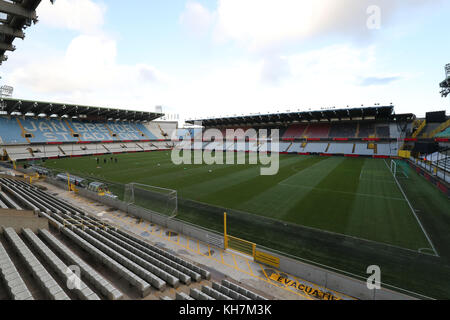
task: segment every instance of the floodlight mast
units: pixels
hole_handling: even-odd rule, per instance
[[[441,82],[440,86],[442,89],[440,93],[441,93],[442,97],[446,98],[450,93],[450,63],[445,66],[446,78],[443,82]]]
[[[0,96],[1,98],[5,97],[8,98],[12,97],[14,89],[12,86],[4,85],[0,87]]]

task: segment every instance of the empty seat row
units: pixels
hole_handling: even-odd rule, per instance
[[[34,212],[38,213],[41,211],[46,212],[50,212],[51,210],[40,203],[40,202],[33,199],[24,192],[20,190],[8,182],[0,181],[0,184],[2,187],[4,189],[14,196],[17,200],[18,199],[21,204],[29,209],[33,210]]]
[[[61,205],[56,201],[54,197],[51,197],[40,191],[36,188],[30,186],[26,186],[21,184],[16,183],[16,187],[23,190],[25,192],[29,195],[35,197],[40,200],[45,202],[47,204],[47,208],[55,212],[61,211],[60,212],[72,213],[73,212]]]
[[[80,269],[82,273],[82,276],[98,290],[110,300],[119,300],[123,298],[123,294],[102,276],[99,274],[91,267],[62,243],[52,235],[49,231],[44,229],[40,229],[39,233],[51,247],[61,255],[68,262],[73,265],[77,265]]]
[[[161,142],[148,142],[142,143],[106,143],[102,144],[102,143],[86,145],[81,146],[77,144],[68,144],[57,147],[45,145],[33,145],[33,147],[27,145],[22,147],[12,146],[8,146],[4,148],[7,152],[10,159],[14,161],[25,160],[32,158],[37,159],[63,157],[69,157],[73,155],[84,156],[90,156],[98,154],[108,155],[112,152],[119,153],[156,150],[167,150],[173,147],[173,143]]]
[[[71,288],[77,295],[80,299],[85,300],[100,300],[97,294],[92,291],[65,263],[50,249],[38,238],[34,232],[29,229],[22,229],[22,233],[24,236],[31,244],[36,250],[39,254],[46,262],[56,273],[66,283],[72,282],[74,288]]]
[[[69,213],[80,215],[85,215],[82,211],[74,207],[66,202],[56,198],[41,190],[40,189],[22,181],[9,179],[5,179],[8,183],[20,189],[28,194],[38,198],[38,199],[43,200],[49,205],[49,209],[51,209],[55,212],[59,211]]]
[[[222,285],[226,287],[251,299],[252,300],[267,300],[267,299],[255,293],[244,288],[229,281],[224,279],[223,281],[222,279]]]
[[[54,218],[51,216],[45,213],[40,212],[39,215],[40,217],[44,217],[44,218],[48,219],[49,224],[54,226],[56,229],[61,230],[64,226]]]
[[[24,282],[12,261],[6,251],[2,244],[0,242],[0,280],[4,280],[3,281],[6,287],[10,296],[14,300],[35,300],[27,287]]]
[[[110,240],[95,231],[90,229],[86,229],[85,232],[98,242],[94,243],[101,243],[103,248],[122,262],[134,272],[150,283],[156,288],[160,290],[164,290],[166,286],[166,281],[174,287],[177,288],[179,285],[179,280],[161,269],[156,267],[133,253]]]
[[[17,253],[25,263],[27,267],[31,272],[33,276],[39,284],[39,285],[49,298],[53,300],[71,300],[64,291],[47,271],[44,267],[20,238],[13,228],[5,228],[4,233],[6,237],[13,247]]]
[[[18,210],[22,210],[26,207],[35,211],[35,212],[39,212],[40,210],[36,207],[30,203],[24,198],[20,195],[19,195],[13,190],[6,185],[1,182],[0,181],[0,185],[2,189],[2,190],[6,191],[16,199],[18,199],[21,203],[20,205],[14,200],[4,192],[2,194],[3,199],[7,200],[11,207],[12,208]]]
[[[87,227],[91,227],[95,229],[96,231],[99,227],[92,225],[91,221],[87,221],[88,217],[84,216],[82,217],[78,215],[62,213],[57,214],[52,212],[49,214],[62,225],[57,227],[59,229],[62,227],[67,227],[71,229],[71,230],[75,230],[78,226],[79,227],[84,230]],[[114,227],[112,227],[107,224],[105,224],[101,227],[108,229],[108,228],[117,229]]]
[[[175,292],[175,300],[251,300],[250,298],[243,295],[226,287],[215,282],[213,282],[212,287],[206,286],[202,286],[200,290],[192,288],[190,289],[190,296],[183,292]],[[263,300],[264,298],[254,294],[256,299],[256,297],[260,298],[254,300]],[[168,297],[164,300],[173,300]]]
[[[0,209],[9,209],[9,208],[3,201],[2,203],[1,193],[0,196]]]
[[[123,236],[116,231],[110,229],[109,234],[113,235],[118,239],[123,240],[121,241],[127,244],[129,249],[134,248],[134,252],[140,252],[144,253],[146,257],[150,261],[163,268],[168,272],[179,278],[183,283],[188,284],[190,283],[192,279],[197,282],[201,280],[201,275],[181,265],[176,262],[165,257],[149,249],[138,243],[134,242],[130,239]]]
[[[188,286],[191,282],[191,278],[187,275],[164,263],[159,260],[154,258],[150,255],[145,253],[140,250],[135,246],[128,244],[127,242],[115,237],[111,234],[105,231],[100,230],[98,232],[108,239],[119,245],[123,248],[129,251],[138,257],[149,263],[155,267],[163,271],[172,277],[182,282]],[[164,275],[162,274],[161,278],[165,280],[170,284],[173,286],[173,284],[168,280],[172,281],[169,276],[166,280]],[[157,272],[155,274],[159,276]]]
[[[233,300],[232,298],[227,296],[216,290],[210,287],[204,286],[202,286],[202,289],[201,289],[203,293],[217,300]]]
[[[197,289],[193,288],[191,288],[190,291],[190,297],[191,297],[196,300],[215,300],[214,298],[208,295]]]
[[[62,233],[64,234],[78,245],[81,247],[98,261],[109,268],[123,278],[129,283],[137,288],[143,297],[149,294],[151,290],[151,285],[106,254],[92,245],[77,234],[73,231],[67,228],[63,228]]]
[[[23,210],[21,206],[18,204],[10,197],[4,192],[1,189],[1,184],[0,187],[0,207],[4,209],[8,209],[9,208],[19,210]]]
[[[70,223],[72,226],[72,230],[74,226],[75,227],[79,227],[84,230],[85,228],[90,227],[95,228],[93,229],[98,229],[97,225],[93,225],[90,221],[85,218],[87,217],[83,217],[76,215],[72,214],[60,213],[59,215],[60,217],[65,219],[66,223]],[[106,223],[104,227],[108,228],[108,224],[107,226]]]
[[[181,292],[176,292],[176,296],[175,300],[195,300],[195,299],[186,294],[187,293]]]
[[[8,183],[8,186],[14,191],[16,195],[20,195],[24,200],[22,201],[25,201],[32,207],[34,211],[40,211],[47,212],[47,213],[52,211],[58,213],[62,212],[61,211],[42,199],[40,197],[30,193],[29,191],[21,189],[20,187],[12,185],[11,183]]]
[[[76,234],[80,236],[94,246],[119,263],[138,276],[146,281],[159,290],[163,290],[165,287],[165,282],[159,278],[155,276],[150,272],[144,268],[129,259],[103,243],[84,231],[75,228],[74,231]]]
[[[238,292],[224,286],[218,283],[214,282],[212,284],[212,288],[225,295],[233,299],[234,300],[251,300],[251,299],[242,294],[238,293]]]
[[[47,213],[52,212],[59,213],[57,214],[64,213],[78,215],[86,215],[82,211],[72,206],[66,202],[60,200],[24,182],[9,179],[5,179],[3,182],[7,183],[13,190],[18,191],[21,195],[25,197],[33,204],[37,206]]]
[[[159,254],[176,262],[185,267],[198,273],[205,279],[210,280],[211,276],[210,272],[204,269],[199,267],[194,264],[187,261],[156,246],[152,245],[145,241],[131,235],[121,230],[117,230],[117,234],[118,233],[151,250]]]
[[[61,199],[56,198],[46,192],[32,186],[23,182],[19,182],[22,183],[23,187],[27,187],[30,190],[34,191],[34,193],[50,201],[54,204],[61,210],[72,213],[72,214],[79,215],[87,216],[87,214],[86,213],[67,202]]]

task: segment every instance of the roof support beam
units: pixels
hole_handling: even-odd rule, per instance
[[[24,8],[20,5],[19,4],[15,4],[2,0],[0,0],[0,12],[1,12],[15,16],[23,17],[27,19],[31,19],[35,21],[37,18],[35,10],[28,10]]]
[[[20,100],[18,101],[9,108],[8,107],[7,113],[10,114],[16,110],[22,103]]]
[[[95,113],[99,113],[99,108],[95,108],[90,111],[86,112],[86,115],[90,115]]]
[[[16,47],[14,45],[3,42],[0,42],[0,50],[16,51]]]
[[[53,105],[52,104],[48,104],[42,108],[40,112],[41,113],[46,114],[47,110],[51,108],[52,108]]]
[[[2,24],[0,24],[0,34],[2,34],[19,38],[24,39],[25,35],[23,31],[19,29],[16,29],[6,25]]]
[[[33,103],[31,103],[27,106],[29,107],[24,108],[22,111],[23,114],[26,114],[27,113],[34,108],[38,107],[37,106],[37,103],[35,102]]]

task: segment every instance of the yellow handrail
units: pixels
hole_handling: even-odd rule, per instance
[[[428,134],[427,138],[431,138],[435,136],[437,134],[443,131],[449,127],[450,127],[450,119],[447,120],[447,121],[443,123],[438,127],[432,131]]]
[[[412,138],[416,138],[425,127],[426,125],[426,120],[422,120],[422,122],[416,131],[413,133]]]

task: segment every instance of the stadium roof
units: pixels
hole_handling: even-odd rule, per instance
[[[13,113],[17,113],[24,115],[32,113],[36,116],[42,114],[49,116],[55,115],[59,117],[67,116],[68,117],[99,117],[105,119],[136,121],[152,121],[165,115],[161,113],[149,112],[125,110],[110,108],[88,106],[60,103],[35,101],[31,100],[25,100],[9,98],[0,98],[0,111],[3,111],[3,115],[10,115]]]
[[[347,108],[343,109],[332,109],[301,112],[294,112],[267,114],[261,114],[242,116],[234,116],[219,118],[215,118],[192,120],[188,120],[185,122],[192,124],[197,121],[201,121],[203,126],[209,127],[210,126],[232,125],[251,124],[287,123],[306,121],[330,121],[334,119],[342,120],[347,119],[351,120],[360,119],[392,120],[400,118],[394,114],[394,106],[376,106],[374,107]],[[406,114],[405,118],[414,117],[414,114]]]
[[[23,30],[38,21],[36,13],[36,9],[42,0],[16,0],[8,1],[0,0],[0,65],[7,60],[6,51],[15,51],[15,47],[12,42],[17,38],[24,39],[25,35]],[[52,4],[55,0],[51,0]]]

